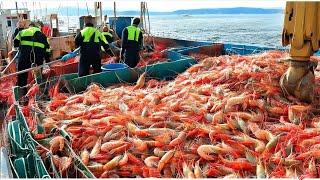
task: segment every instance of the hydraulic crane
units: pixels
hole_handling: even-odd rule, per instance
[[[285,11],[284,24],[282,36],[282,45],[284,46],[291,45],[289,53],[289,68],[283,75],[280,80],[280,85],[283,91],[286,96],[291,95],[303,101],[310,103],[314,100],[314,95],[315,79],[314,70],[318,63],[310,61],[310,57],[319,49],[320,39],[320,2],[305,2],[301,1],[299,2],[286,2],[286,7]]]

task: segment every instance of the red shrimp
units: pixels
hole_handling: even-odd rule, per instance
[[[80,156],[82,161],[84,165],[88,165],[89,163],[89,153],[85,148],[81,153],[81,155]]]
[[[61,80],[61,77],[59,77],[58,81],[52,90],[52,88],[50,88],[49,92],[49,96],[52,97],[56,97],[59,93],[60,84]]]
[[[235,170],[240,170],[255,171],[256,169],[255,170],[255,165],[251,164],[250,162],[246,160],[242,160],[242,159],[240,160],[232,161],[224,159],[221,155],[218,155],[220,159],[223,163],[226,166],[231,168]]]
[[[144,163],[149,167],[157,167],[157,164],[160,159],[159,157],[155,156],[151,156],[147,157],[144,161]]]
[[[64,147],[64,138],[61,136],[57,136],[55,137],[49,142],[50,146],[50,151],[52,151],[54,153],[58,151],[62,151]]]
[[[174,150],[172,150],[168,151],[164,156],[163,155],[159,162],[158,166],[158,170],[161,171],[164,167],[170,160],[173,156],[175,152]]]
[[[115,168],[119,165],[119,161],[121,160],[122,156],[123,155],[119,155],[115,157],[103,166],[103,170],[111,170]]]
[[[94,157],[95,156],[100,152],[102,139],[100,138],[102,137],[99,137],[89,156],[90,156],[90,158]]]
[[[146,142],[141,140],[138,138],[130,138],[129,141],[133,143],[134,149],[140,152],[145,152],[148,148],[148,146]]]
[[[186,138],[186,133],[182,131],[182,133],[181,131],[177,138],[173,139],[169,144],[169,146],[177,146],[184,142]]]
[[[82,144],[80,145],[80,149],[89,149],[93,148],[96,143],[98,139],[98,137],[94,135],[90,136],[89,136],[83,140]]]
[[[53,155],[53,162],[56,167],[58,167],[59,171],[62,172],[66,171],[70,166],[72,162],[72,158],[70,157],[60,157],[56,155]]]
[[[123,166],[127,164],[129,159],[127,154],[126,151],[122,158],[119,162],[119,166]]]
[[[108,152],[109,152],[113,149],[115,149],[124,145],[128,143],[122,140],[117,140],[119,141],[113,141],[107,142],[101,145],[101,151]]]
[[[140,75],[139,79],[138,79],[136,84],[133,89],[134,90],[142,88],[144,85],[145,84],[146,72],[144,72],[144,73]]]
[[[138,158],[133,155],[134,154],[128,153],[127,152],[128,159],[129,161],[137,165],[139,165],[143,166],[144,165],[143,161],[142,161]]]
[[[308,150],[310,151],[299,154],[296,158],[298,160],[304,160],[312,157],[318,159],[316,158],[320,158],[320,150]]]
[[[161,174],[159,170],[155,168],[147,167],[142,167],[143,175],[143,177],[147,178],[150,177],[157,178],[161,178]]]
[[[90,160],[101,163],[103,163],[103,164],[108,162],[111,158],[112,160],[112,155],[105,153],[100,152],[100,153],[90,158]]]
[[[131,147],[131,144],[125,143],[127,144],[125,144],[121,146],[111,150],[109,153],[111,154],[115,154],[122,153],[127,150]]]
[[[40,90],[39,86],[40,85],[36,84],[32,86],[28,91],[26,95],[28,98],[34,97]]]
[[[194,128],[194,129],[189,131],[186,136],[187,138],[202,137],[208,137],[209,133],[209,130],[206,130],[202,128]]]

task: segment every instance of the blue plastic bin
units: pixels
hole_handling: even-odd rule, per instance
[[[111,64],[106,64],[101,67],[102,71],[111,71],[123,69],[127,69],[129,67],[125,64],[119,63],[115,63]]]

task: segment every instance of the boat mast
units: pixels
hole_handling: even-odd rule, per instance
[[[113,28],[112,26],[113,30],[116,30],[116,23],[115,22],[117,21],[116,8],[116,1],[114,1],[114,19],[112,23]]]
[[[18,8],[18,4],[17,1],[15,1],[16,11],[18,18],[19,18]]]
[[[94,9],[95,13],[96,21],[97,26],[101,26],[102,24],[102,3],[100,2],[94,2]]]
[[[89,15],[89,11],[87,2],[86,2],[87,14],[88,15]]]
[[[69,24],[69,9],[67,5],[67,28],[68,28],[67,32],[69,32],[70,29]]]

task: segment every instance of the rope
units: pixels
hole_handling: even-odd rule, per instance
[[[151,27],[149,11],[148,9],[147,2],[141,2],[141,15],[140,15],[142,23],[143,23],[143,28],[142,26],[143,31],[147,36],[148,41],[149,40],[151,36],[151,42],[153,47],[155,46],[154,39],[154,38],[151,34]],[[147,19],[146,17],[147,15]]]
[[[28,72],[38,68],[44,67],[45,66],[44,64],[36,67],[31,68],[33,67],[20,71],[16,72],[11,74],[5,75],[1,77],[0,78],[1,79],[12,76]],[[59,62],[61,60],[56,60],[54,61],[52,61],[45,64],[48,65]]]

